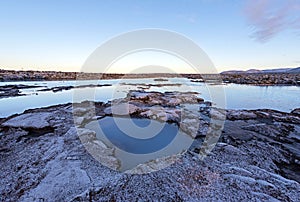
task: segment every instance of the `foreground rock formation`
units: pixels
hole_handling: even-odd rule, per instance
[[[0,172],[2,176],[0,180],[0,201],[134,201],[138,200],[145,201],[221,201],[300,201],[300,175],[299,171],[300,157],[300,118],[299,109],[295,109],[290,114],[272,110],[222,110],[213,108],[210,103],[204,101],[192,93],[166,93],[135,91],[129,93],[127,98],[116,100],[111,103],[100,103],[84,102],[73,105],[69,104],[55,106],[39,109],[27,110],[23,114],[17,115],[0,120]],[[118,159],[114,159],[113,150],[96,139],[92,130],[88,132],[83,128],[87,122],[109,116],[114,112],[121,116],[126,115],[125,111],[136,117],[143,117],[176,123],[183,123],[182,128],[194,136],[195,142],[188,151],[177,158],[172,158],[172,165],[161,170],[142,175],[123,173],[110,168],[118,165]],[[203,161],[198,158],[198,154],[201,150],[200,143],[205,144],[204,137],[207,133],[211,117],[221,119],[226,117],[223,131],[218,143]],[[106,158],[110,165],[103,165],[92,156],[87,148],[101,151],[99,158]],[[191,108],[183,108],[189,105],[198,105],[197,110],[182,113]],[[150,163],[139,169],[149,169]],[[171,159],[162,159],[156,161],[167,162]],[[128,108],[124,109],[124,103],[129,103]]]

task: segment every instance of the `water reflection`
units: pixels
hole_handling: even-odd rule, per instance
[[[155,159],[180,153],[188,149],[194,140],[185,133],[181,132],[175,124],[163,123],[153,120],[150,121],[158,127],[163,129],[153,136],[151,129],[147,131],[143,127],[149,124],[149,119],[134,119],[106,117],[98,121],[93,121],[86,125],[87,128],[96,132],[97,138],[104,142],[107,146],[115,148],[115,157],[121,161],[121,166],[120,170],[123,171],[131,169],[138,165],[149,161]],[[122,131],[119,126],[116,125],[116,122],[122,122],[125,124],[132,121],[138,126],[143,126],[138,130],[127,132]],[[152,137],[149,138],[144,136],[149,136],[149,133]],[[132,138],[133,134],[136,138]]]
[[[21,113],[25,110],[59,104],[70,103],[73,101],[74,89],[80,96],[75,97],[75,101],[92,100],[107,102],[108,100],[125,97],[129,90],[140,90],[139,86],[131,85],[118,85],[119,83],[138,84],[142,83],[149,84],[167,83],[168,84],[181,83],[181,86],[152,86],[146,90],[164,92],[169,91],[178,91],[182,92],[191,91],[195,91],[200,93],[199,97],[203,98],[206,100],[211,101],[211,91],[220,89],[220,86],[209,86],[210,92],[204,83],[190,82],[189,79],[183,78],[168,78],[168,81],[154,81],[154,79],[129,79],[80,81],[63,81],[21,82],[0,82],[0,86],[12,84],[16,85],[18,84],[44,86],[49,88],[61,86],[76,86],[92,84],[111,84],[114,86],[110,86],[91,88],[73,89],[65,91],[55,92],[50,91],[46,92],[39,92],[40,88],[23,89],[20,91],[28,96],[5,98],[0,99],[0,117],[5,117],[17,113]],[[257,86],[233,84],[223,85],[226,97],[226,104],[228,109],[252,109],[269,108],[288,112],[295,108],[300,107],[300,87],[296,86]],[[94,92],[93,96],[89,95]]]

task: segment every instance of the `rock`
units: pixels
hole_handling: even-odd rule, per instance
[[[260,185],[264,187],[270,188],[274,188],[276,187],[272,184],[264,180],[257,180],[256,182]]]
[[[179,161],[181,154],[177,154],[179,155],[176,155],[160,158],[153,160],[143,164],[141,164],[130,170],[126,171],[126,173],[133,174],[145,174],[161,170],[171,165],[177,161]]]
[[[74,122],[77,126],[81,126],[83,123],[85,119],[84,117],[74,117]]]
[[[50,200],[54,199],[56,200],[65,201],[69,198],[70,199],[75,196],[78,192],[82,192],[87,189],[91,181],[89,177],[86,172],[80,168],[80,164],[77,162],[73,163],[69,162],[64,165],[62,162],[51,162],[46,168],[49,173],[45,176],[45,178],[41,180],[37,187],[32,189],[22,197],[22,201],[31,201]]]
[[[189,103],[191,104],[195,104],[201,101],[203,101],[203,99],[199,98],[195,95],[199,94],[195,92],[166,92],[165,94],[157,92],[134,91],[131,91],[127,96],[130,100],[130,101],[135,103],[136,102],[151,105],[172,106],[177,106],[181,104]]]
[[[0,98],[14,97],[19,96],[23,96],[26,94],[22,94],[20,90],[21,89],[27,89],[43,87],[44,86],[32,85],[27,85],[20,84],[16,85],[10,85],[0,86]]]
[[[96,137],[96,132],[92,130],[85,128],[77,128],[77,130],[73,132],[77,133],[77,134],[80,139],[81,143],[88,147],[87,149],[93,151],[92,153],[96,153],[98,152],[104,155],[113,155],[114,151],[114,149],[110,148]]]
[[[119,166],[120,168],[120,163],[118,159],[114,156],[114,149],[107,146],[101,141],[97,139],[98,140],[83,142],[86,149],[93,157],[103,165],[104,165],[114,170],[118,170]]]
[[[74,115],[77,116],[83,116],[86,112],[87,114],[88,109],[86,108],[84,108],[74,107],[73,112]]]
[[[225,112],[224,110],[212,108],[210,111],[210,116],[212,119],[221,120],[225,120],[226,117]]]
[[[108,115],[116,115],[123,116],[130,115],[137,112],[139,109],[138,107],[132,104],[122,103],[120,104],[113,104],[112,106],[105,109],[104,108],[104,113]]]
[[[296,81],[299,81],[299,74],[285,73],[267,73],[259,72],[261,73],[233,72],[227,72],[229,73],[223,72],[225,73],[221,73],[221,75],[222,79],[228,83],[246,84],[261,85],[298,85],[300,84]]]
[[[185,120],[181,120],[180,125],[180,129],[187,133],[189,135],[193,138],[197,138],[196,137],[198,133],[199,124],[199,120],[195,119],[183,119]]]
[[[227,118],[231,120],[244,120],[253,119],[257,118],[257,115],[254,113],[249,111],[239,110],[228,110],[227,113]]]
[[[50,117],[51,113],[43,112],[39,112],[35,113],[29,113],[20,115],[16,117],[10,119],[2,124],[2,126],[7,127],[19,128],[28,129],[28,128],[41,129],[49,127],[51,127],[50,122],[49,124],[48,118]]]
[[[281,122],[288,122],[298,124],[300,124],[300,117],[298,115],[290,114],[280,113],[282,114],[274,113],[276,114],[272,114],[272,118],[276,121]]]
[[[82,88],[91,88],[96,87],[111,86],[111,84],[99,84],[97,85],[91,84],[87,85],[83,85],[71,86],[61,86],[49,88],[45,88],[38,91],[53,91],[54,93],[59,92],[64,90],[68,90]]]
[[[162,78],[158,78],[154,79],[154,81],[168,81],[168,79]]]
[[[96,140],[96,135],[95,131],[89,130],[90,129],[81,128],[77,128],[77,133],[82,143],[84,143],[91,142]]]
[[[156,158],[125,173],[118,171],[122,166],[117,158],[117,151],[104,141],[97,139],[95,132],[84,128],[74,127],[73,117],[90,117],[89,112],[79,111],[73,114],[70,104],[30,110],[23,114],[0,120],[0,171],[1,175],[0,182],[0,201],[130,201],[134,200],[147,201],[284,201],[298,202],[300,197],[299,160],[299,140],[300,128],[296,118],[299,114],[279,112],[272,110],[235,110],[230,113],[232,120],[226,120],[223,128],[219,121],[212,122],[209,113],[212,109],[210,105],[202,103],[200,113],[198,103],[186,104],[181,103],[192,101],[185,98],[171,97],[178,93],[152,93],[142,93],[138,96],[121,99],[117,103],[128,102],[133,105],[135,110],[131,111],[135,118],[144,117],[171,120],[179,125],[181,121],[186,131],[192,132],[197,129],[196,134],[202,137],[193,141],[201,144],[198,150],[190,150],[182,154]],[[95,107],[94,119],[99,116],[108,116],[102,110],[108,110],[109,104],[85,102],[76,107],[91,109],[92,103]],[[49,126],[54,130],[42,136],[34,136],[18,141],[32,133],[31,127],[35,127],[38,132]],[[221,138],[216,134],[216,130],[223,130]],[[216,109],[216,117],[221,116],[223,112]],[[167,103],[169,99],[175,99],[171,103]],[[205,133],[209,134],[203,142]]]
[[[297,108],[293,110],[292,109],[291,113],[294,114],[300,115],[300,108]]]
[[[153,107],[145,109],[144,110],[144,111],[140,113],[141,116],[146,117],[152,119],[156,119],[165,122],[165,121],[178,122],[180,121],[180,116],[181,112],[179,109],[173,108],[166,109],[166,108],[155,106],[153,106]]]
[[[228,174],[224,175],[225,180],[226,179],[230,179],[236,181],[238,181],[238,184],[243,183],[250,185],[251,185],[251,186],[256,184],[256,180],[253,178],[239,175],[231,174]]]
[[[253,137],[253,135],[249,133],[246,133],[237,131],[235,132],[234,132],[230,134],[229,133],[229,138],[230,136],[233,140],[238,141],[248,141],[252,139]]]

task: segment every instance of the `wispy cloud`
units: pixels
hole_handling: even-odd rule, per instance
[[[277,34],[287,29],[294,29],[300,31],[300,0],[286,0],[282,1],[274,0],[259,0],[255,1],[251,0],[247,0],[245,7],[245,14],[247,18],[249,24],[253,30],[251,36],[260,42],[266,42]]]

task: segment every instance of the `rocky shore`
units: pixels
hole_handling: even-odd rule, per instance
[[[210,74],[179,74],[161,73],[139,74],[119,74],[97,73],[64,72],[44,71],[24,71],[2,70],[0,68],[0,81],[41,81],[64,80],[88,80],[111,79],[120,79],[124,78],[128,79],[147,78],[161,78],[156,81],[165,81],[167,80],[162,78],[173,78],[177,77],[188,78],[193,82],[214,82],[218,81],[218,83],[224,82],[225,83],[247,84],[256,85],[300,85],[300,72],[288,73],[267,73],[237,73],[232,73]]]
[[[113,86],[110,84],[92,84],[73,86],[69,86],[71,85],[65,86],[49,87],[45,86],[31,85],[27,85],[19,84],[15,85],[11,84],[13,85],[8,85],[0,86],[0,99],[2,98],[15,97],[20,96],[24,96],[27,94],[22,93],[21,90],[28,89],[36,89],[35,94],[38,94],[38,92],[44,92],[51,91],[55,93],[57,92],[74,89],[89,88],[96,88],[100,87]]]
[[[193,93],[179,93],[173,92],[167,93],[136,91],[131,91],[126,98],[107,103],[84,102],[75,104],[66,104],[37,109],[27,110],[23,114],[15,115],[0,120],[0,172],[2,176],[0,180],[0,201],[159,201],[300,201],[300,174],[299,169],[300,161],[300,108],[288,113],[265,109],[261,110],[222,110],[211,107],[211,103],[199,98]],[[195,143],[184,153],[177,156],[170,166],[160,170],[160,166],[168,162],[168,159],[159,159],[154,164],[148,163],[139,166],[131,172],[126,173],[118,171],[118,161],[115,157],[112,149],[99,140],[95,138],[95,132],[85,129],[85,125],[91,121],[113,115],[126,116],[154,119],[163,122],[177,123],[179,127],[195,139]],[[203,145],[207,144],[205,137],[208,133],[212,118],[216,120],[225,120],[221,135],[213,149],[202,161],[199,157]],[[95,149],[100,156],[96,157],[89,150]],[[189,106],[197,106],[197,110],[190,110]]]
[[[225,83],[247,84],[256,85],[295,85],[299,86],[300,84],[300,74],[298,73],[253,73],[251,74],[222,74],[222,78]]]

